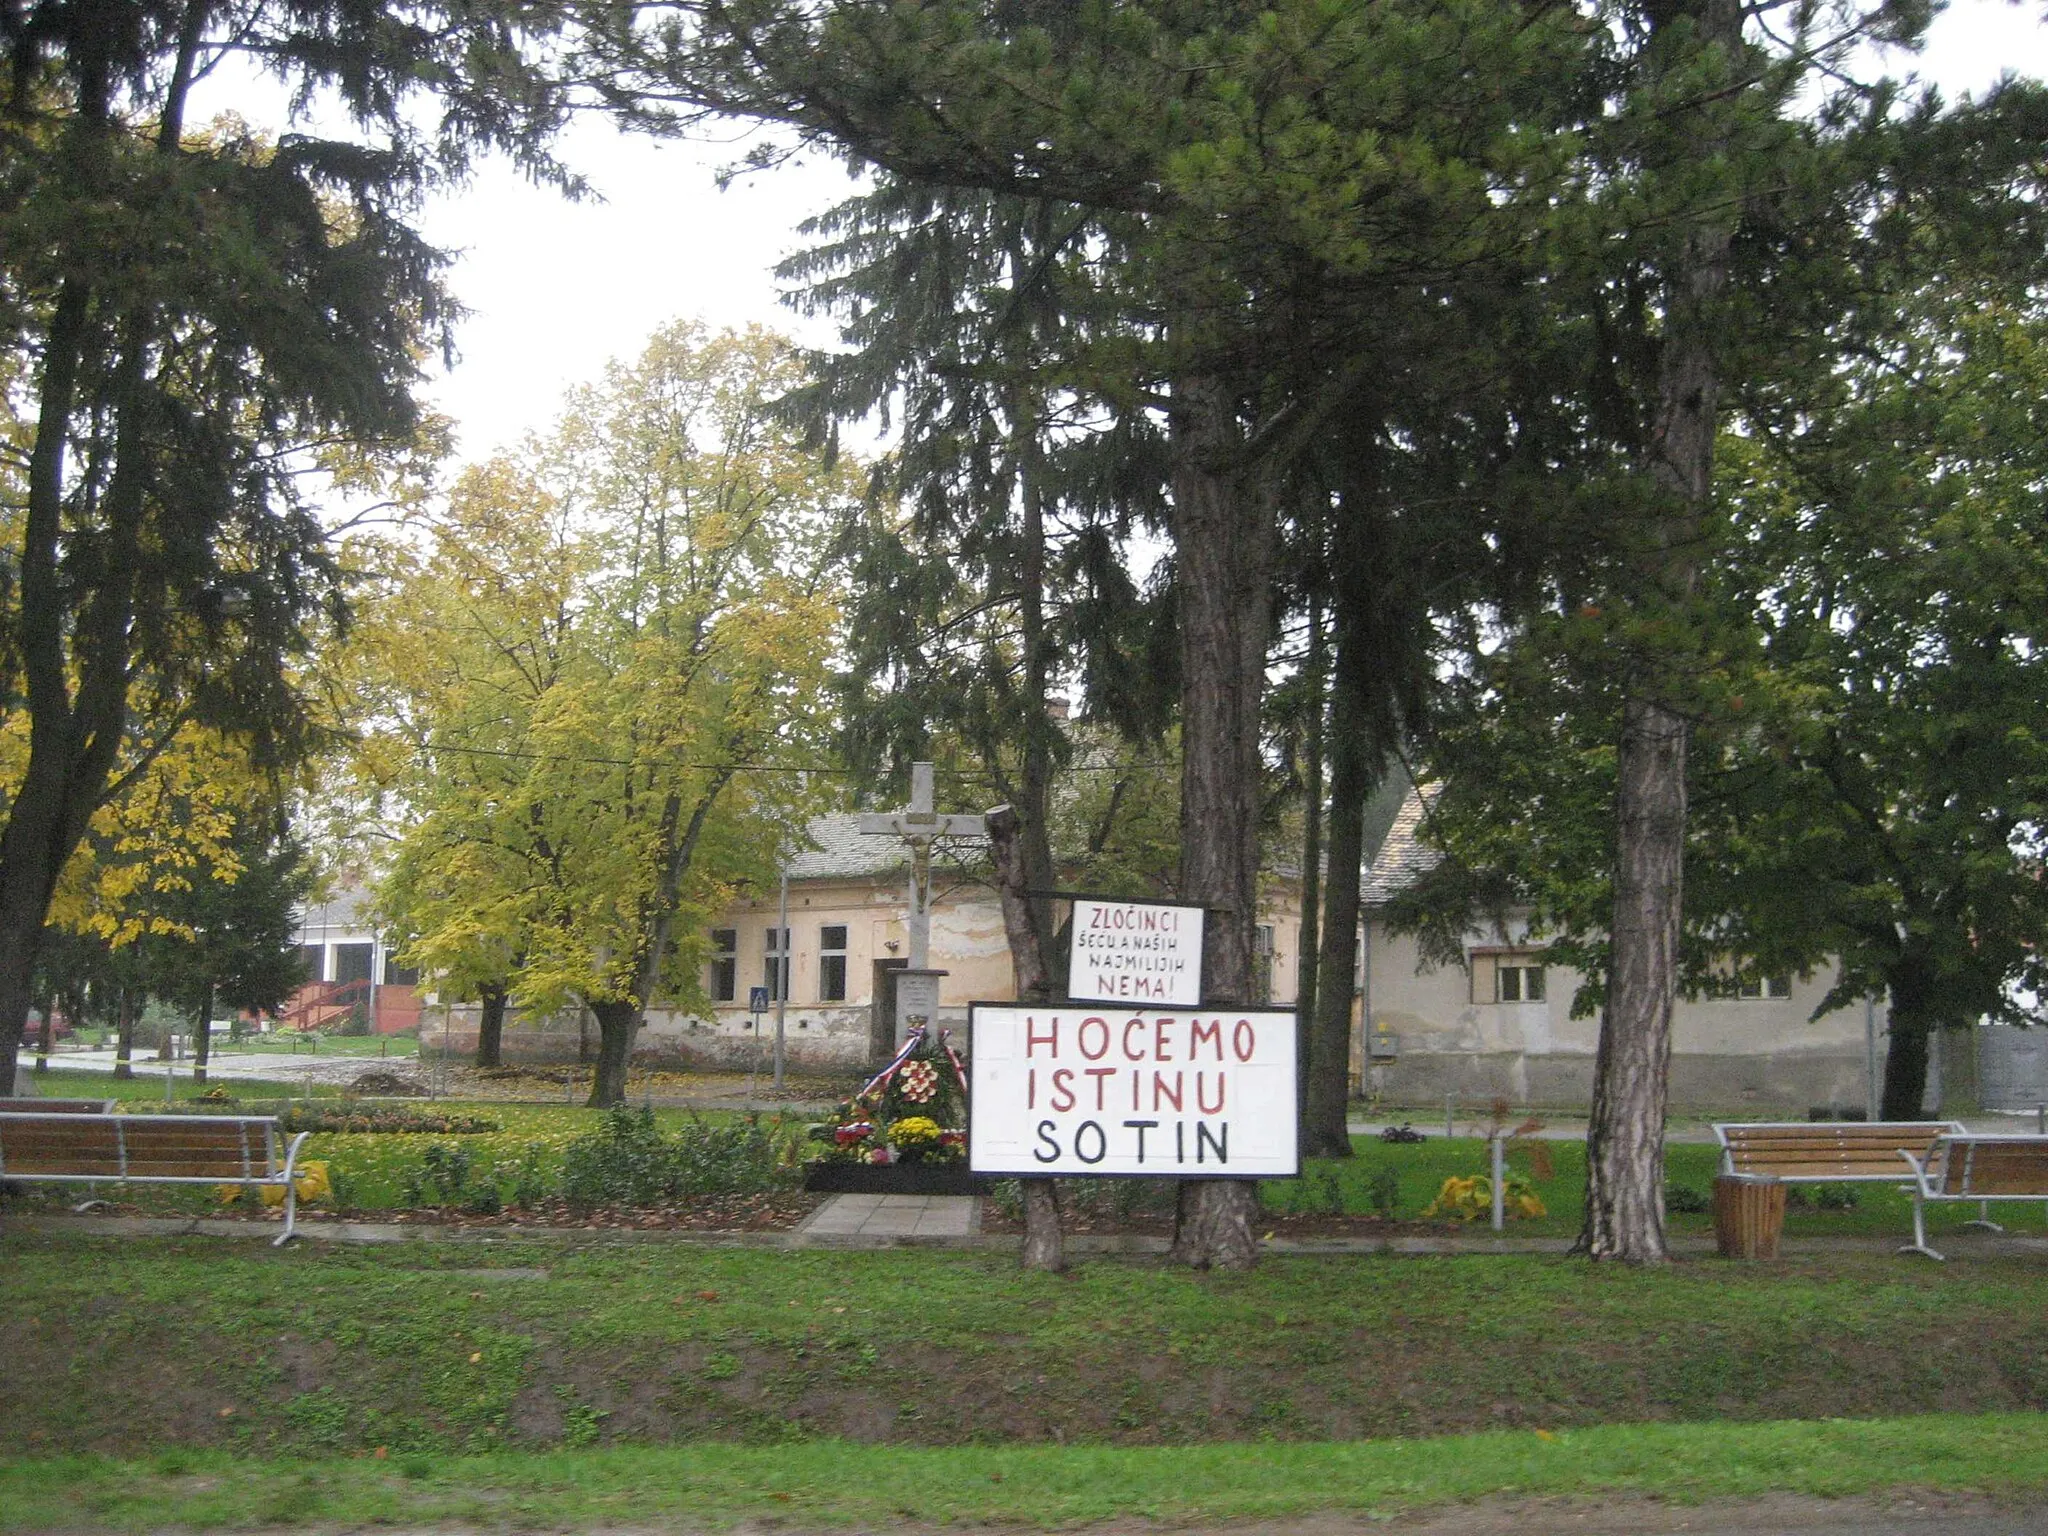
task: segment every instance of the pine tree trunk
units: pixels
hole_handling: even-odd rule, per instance
[[[1681,683],[1656,656],[1636,657],[1625,695],[1618,753],[1614,901],[1608,993],[1596,1055],[1584,1224],[1575,1250],[1590,1257],[1639,1264],[1664,1262],[1663,1153],[1672,1016],[1676,993],[1687,808],[1688,718],[1670,699]],[[1711,504],[1722,301],[1728,280],[1734,202],[1701,191],[1709,205],[1696,211],[1666,271],[1657,388],[1643,467],[1663,505],[1629,532],[1634,597],[1650,610],[1684,608],[1697,589],[1700,546]],[[1719,48],[1726,68],[1740,70],[1742,12],[1737,0],[1689,0],[1658,16],[1654,32],[1692,32],[1696,46],[1669,68],[1693,68],[1705,49]],[[1734,91],[1701,94],[1695,135],[1652,171],[1673,177],[1698,174],[1728,147],[1727,114],[1739,109]]]
[[[1308,1063],[1312,1060],[1317,1012],[1322,863],[1323,859],[1325,659],[1322,604],[1311,598],[1308,609],[1308,652],[1305,669],[1312,690],[1303,743],[1304,825],[1296,990],[1298,1095],[1297,1109],[1302,1147],[1310,1145]]]
[[[1059,1273],[1065,1269],[1061,1207],[1056,1180],[1026,1177],[1019,1181],[1023,1204],[1025,1231],[1020,1257],[1021,1268]]]
[[[1356,955],[1365,810],[1372,772],[1362,732],[1347,721],[1344,657],[1340,653],[1332,715],[1329,856],[1330,877],[1326,893],[1315,1028],[1307,1065],[1308,1105],[1303,1155],[1336,1159],[1352,1156],[1347,1120],[1352,1013],[1356,997]]]
[[[491,984],[480,988],[481,1005],[475,1063],[478,1068],[499,1068],[502,1064],[502,1035],[506,1009],[507,991],[503,985]]]
[[[135,1018],[133,989],[121,988],[118,999],[116,1057],[114,1072],[115,1079],[132,1079],[134,1075],[132,1061]]]
[[[591,1010],[598,1023],[600,1035],[592,1091],[586,1107],[607,1108],[625,1103],[627,1075],[634,1043],[642,1016],[641,1008],[634,1002],[592,1003]]]
[[[194,1019],[193,1048],[193,1081],[204,1084],[208,1079],[208,1068],[210,1060],[210,1017],[216,990],[211,983],[205,987]]]
[[[1197,377],[1178,384],[1172,411],[1174,524],[1182,665],[1182,899],[1208,908],[1203,968],[1205,997],[1212,1005],[1247,1001],[1253,996],[1261,771],[1261,712],[1270,621],[1275,508],[1271,488],[1242,466],[1243,443],[1233,400],[1217,380]],[[1248,1268],[1255,1260],[1256,1182],[1247,1180],[1189,1180],[1179,1184],[1173,1256],[1192,1267]]]
[[[1667,1104],[1671,1017],[1675,993],[1686,801],[1684,764],[1687,734],[1684,719],[1644,700],[1628,701],[1619,763],[1618,828],[1612,958],[1607,1001],[1596,1053],[1594,1092],[1589,1128],[1586,1212],[1576,1250],[1591,1257],[1640,1264],[1667,1260],[1664,1225],[1664,1128]]]
[[[1028,890],[1035,888],[1030,883],[1028,856],[1022,844],[1020,819],[1014,807],[993,808],[987,817],[991,854],[1012,962],[1015,997],[1021,1002],[1043,1001],[1051,995],[1051,981]],[[1065,1269],[1060,1207],[1054,1180],[1021,1178],[1025,1227],[1021,1258],[1023,1268],[1056,1271]]]

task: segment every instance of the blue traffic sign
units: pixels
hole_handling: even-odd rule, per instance
[[[764,1012],[769,1006],[769,989],[764,986],[751,986],[749,996],[749,1011],[757,1013]]]

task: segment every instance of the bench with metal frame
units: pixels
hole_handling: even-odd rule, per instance
[[[1989,1202],[2027,1200],[2048,1203],[2048,1136],[2033,1134],[1980,1134],[1960,1132],[1942,1136],[1923,1157],[1902,1149],[1901,1155],[1911,1168],[1915,1240],[1898,1251],[1917,1252],[1941,1262],[1945,1257],[1929,1245],[1925,1225],[1925,1207],[1928,1202],[1978,1203],[1980,1216],[1963,1224],[2002,1233],[2005,1227],[1989,1219]]]
[[[51,1113],[86,1114],[110,1114],[115,1112],[117,1101],[112,1099],[52,1098],[0,1098],[0,1113],[13,1115]]]
[[[1940,1138],[1964,1133],[1964,1126],[1954,1121],[1880,1122],[1779,1122],[1717,1123],[1712,1128],[1721,1149],[1721,1174],[1771,1178],[1784,1183],[1811,1184],[1886,1182],[1902,1188],[1900,1155],[1909,1153],[1925,1159]]]
[[[280,1154],[281,1128],[275,1117],[56,1113],[0,1113],[0,1181],[71,1183],[237,1184],[247,1188],[281,1187],[285,1194],[285,1228],[274,1244],[280,1246],[295,1236],[297,1159],[308,1132],[297,1132]]]

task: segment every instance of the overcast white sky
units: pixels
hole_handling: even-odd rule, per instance
[[[475,460],[550,422],[566,388],[595,376],[609,359],[635,355],[653,329],[677,317],[700,317],[717,326],[757,321],[819,343],[832,340],[830,329],[779,306],[772,267],[800,243],[796,225],[854,190],[842,167],[818,160],[744,178],[720,192],[716,172],[740,158],[738,144],[662,143],[619,135],[603,122],[580,123],[563,146],[564,158],[593,181],[604,200],[574,204],[530,186],[502,164],[489,164],[461,194],[444,197],[430,209],[424,233],[437,244],[461,251],[452,286],[472,313],[460,330],[461,361],[431,391],[438,406],[458,421],[461,457]],[[1955,95],[1980,91],[2004,73],[2048,74],[2048,36],[2037,0],[2016,7],[1999,0],[1958,0],[1934,25],[1924,54],[1894,62]]]

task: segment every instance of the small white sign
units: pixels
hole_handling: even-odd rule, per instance
[[[1073,907],[1067,994],[1070,998],[1114,1002],[1127,1005],[1191,1007],[1200,1002],[1204,912],[1202,907],[1076,898]]]
[[[977,1003],[972,1006],[972,1085],[969,1139],[970,1167],[977,1173],[1018,1176],[1148,1175],[1182,1177],[1291,1177],[1299,1172],[1296,1112],[1296,1025],[1294,1012],[1268,1009],[1104,1010],[1085,1006],[1019,1006]]]

